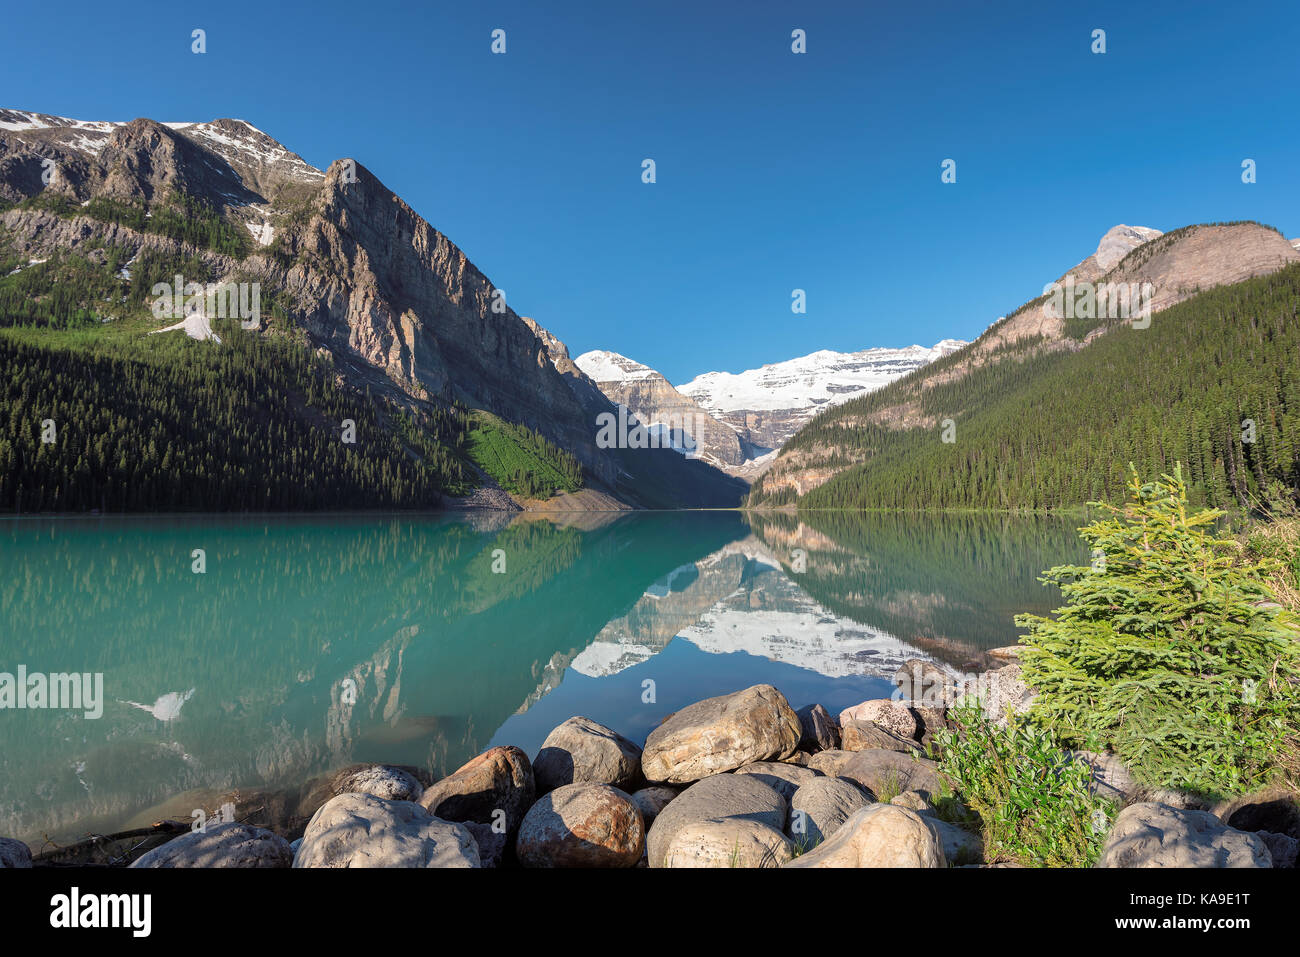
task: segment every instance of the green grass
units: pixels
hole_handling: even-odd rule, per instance
[[[485,411],[477,410],[472,413],[467,446],[472,461],[487,473],[508,492],[532,498],[548,498],[558,491],[574,492],[582,487],[581,470],[576,460],[527,428],[507,422]]]

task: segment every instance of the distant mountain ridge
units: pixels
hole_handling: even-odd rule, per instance
[[[588,351],[573,361],[612,400],[626,407],[652,429],[660,423],[687,423],[688,438],[699,444],[697,452],[729,473],[748,478],[760,475],[772,459],[772,453],[819,410],[829,408],[880,387],[965,345],[962,340],[946,339],[932,347],[876,348],[848,354],[827,350],[736,374],[721,372],[704,373],[678,389],[655,369],[608,349]]]
[[[1165,233],[1145,227],[1116,226],[1103,236],[1096,252],[1062,275],[1056,284],[1073,286],[1073,307],[1062,309],[1054,288],[994,323],[975,342],[875,392],[819,415],[793,437],[751,491],[751,506],[803,503],[809,507],[1035,507],[1074,504],[1114,491],[1115,469],[1132,460],[1167,469],[1172,463],[1151,459],[1152,450],[1197,441],[1179,454],[1196,459],[1193,472],[1216,500],[1244,495],[1289,472],[1290,448],[1276,431],[1288,415],[1287,362],[1295,359],[1283,344],[1294,332],[1283,316],[1259,314],[1244,329],[1196,326],[1208,310],[1275,309],[1274,297],[1289,288],[1249,283],[1300,262],[1300,252],[1275,229],[1251,222],[1193,225]],[[1166,425],[1148,424],[1145,445],[1135,433],[1138,413],[1110,394],[1119,386],[1137,390],[1162,381],[1166,393],[1148,396],[1140,414],[1155,423],[1186,412],[1178,405],[1192,381],[1215,395],[1224,387],[1237,396],[1241,419],[1255,417],[1267,436],[1254,451],[1233,438],[1243,427],[1215,404],[1213,431],[1208,410],[1159,439]],[[1167,381],[1181,367],[1161,316],[1168,313],[1187,326],[1183,383]],[[1146,315],[1115,314],[1117,289],[1144,289],[1150,295]],[[1080,432],[1102,428],[1088,404],[1104,393],[1112,405],[1109,431]],[[1245,366],[1238,365],[1243,350],[1265,347],[1274,344]],[[1050,410],[1062,402],[1073,410],[1068,420],[1052,419]],[[1101,460],[1100,449],[1112,447],[1121,464]],[[1079,443],[1092,444],[1094,459],[1081,456]],[[1052,393],[1066,388],[1077,379],[1070,396]],[[1095,368],[1101,361],[1124,373]]]
[[[883,386],[966,345],[962,339],[944,339],[929,348],[917,345],[901,348],[873,348],[850,353],[822,350],[797,358],[768,364],[739,373],[711,372],[702,374],[678,388],[716,418],[732,426],[753,445],[777,449],[817,413]]]

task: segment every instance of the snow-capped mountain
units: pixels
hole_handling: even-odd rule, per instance
[[[930,347],[875,348],[849,353],[826,350],[734,374],[727,372],[707,372],[677,388],[716,418],[730,425],[755,445],[777,449],[817,412],[877,389],[902,376],[966,345],[963,340],[945,339]]]
[[[715,419],[689,398],[681,394],[657,371],[615,352],[597,350],[585,353],[575,359],[574,364],[591,379],[608,399],[627,408],[659,444],[702,459],[736,475],[751,460],[766,450],[753,448],[734,428]]]

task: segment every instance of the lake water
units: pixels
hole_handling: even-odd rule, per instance
[[[232,788],[290,788],[335,768],[365,760],[419,766],[441,776],[493,744],[515,744],[534,755],[551,727],[583,713],[640,743],[665,715],[695,700],[766,681],[782,690],[795,708],[819,701],[834,713],[865,698],[890,694],[889,676],[909,657],[935,658],[962,669],[982,667],[981,650],[1015,642],[1014,613],[1055,608],[1060,593],[1037,582],[1043,568],[1087,558],[1072,520],[981,516],[753,516],[727,512],[578,514],[565,521],[497,513],[413,516],[200,517],[13,519],[0,523],[0,673],[103,672],[105,704],[98,720],[70,710],[0,710],[0,834],[25,839],[37,850],[46,838],[62,843],[184,813],[185,794]],[[193,570],[201,548],[206,570]]]

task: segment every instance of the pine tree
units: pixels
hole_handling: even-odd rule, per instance
[[[1172,474],[1145,485],[1130,466],[1130,500],[1123,508],[1096,503],[1112,516],[1079,530],[1095,555],[1092,567],[1058,566],[1045,573],[1044,581],[1059,584],[1067,602],[1052,618],[1022,614],[1016,624],[1028,629],[1021,658],[1025,680],[1039,695],[1030,715],[1067,746],[1115,750],[1143,785],[1179,788],[1217,796],[1244,792],[1278,773],[1281,754],[1300,740],[1300,634],[1292,617],[1277,606],[1263,580],[1276,562],[1243,562],[1234,541],[1214,537],[1213,527],[1223,513],[1211,509],[1191,511],[1180,464]]]

